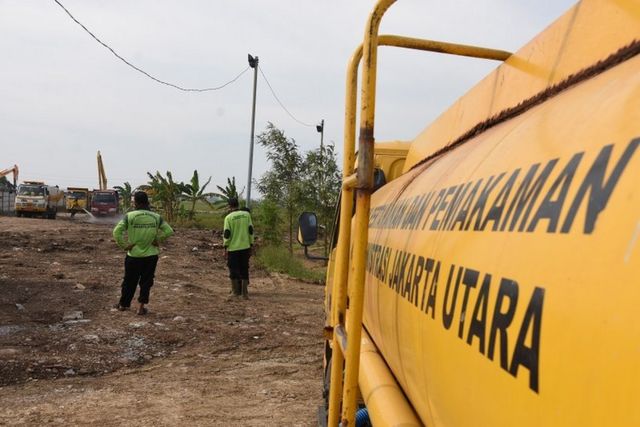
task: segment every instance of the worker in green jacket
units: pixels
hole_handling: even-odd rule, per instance
[[[248,211],[239,209],[239,204],[237,198],[230,198],[228,202],[231,212],[224,218],[223,244],[225,251],[225,256],[229,270],[232,288],[232,295],[236,297],[242,295],[243,299],[248,299],[249,269],[249,261],[254,241],[254,231],[251,216]]]
[[[124,279],[122,283],[120,300],[116,306],[118,310],[123,311],[129,308],[139,283],[140,286],[138,315],[143,315],[147,313],[145,306],[149,301],[150,290],[153,285],[153,281],[158,260],[159,244],[173,234],[172,228],[157,213],[150,211],[148,197],[145,192],[139,191],[134,194],[135,210],[128,212],[112,231],[117,244],[121,249],[126,250]],[[126,242],[123,235],[126,231],[127,237]]]

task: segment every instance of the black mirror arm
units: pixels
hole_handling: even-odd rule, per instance
[[[308,252],[308,246],[305,245],[304,248],[304,253],[306,258],[313,260],[318,260],[327,261],[330,259],[327,257],[318,256],[310,255]]]

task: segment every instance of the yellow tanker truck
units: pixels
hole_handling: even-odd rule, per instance
[[[41,216],[42,218],[55,219],[58,211],[64,209],[65,203],[64,192],[60,190],[58,186],[50,186],[40,181],[26,181],[18,186],[15,204],[16,215],[19,217],[23,216],[28,217]]]
[[[640,426],[640,323],[637,318],[640,301],[640,35],[640,2],[636,0],[586,0],[579,2],[534,39],[514,53],[378,33],[379,23],[394,0],[380,0],[366,25],[364,42],[355,52],[348,67],[345,121],[344,178],[326,286],[325,406],[319,419],[331,426],[350,426],[367,414],[373,426]],[[408,144],[374,144],[376,66],[379,45],[480,57],[504,61]],[[355,160],[356,82],[361,58],[362,64],[359,141]],[[315,230],[312,215],[301,216],[302,241],[312,243]]]

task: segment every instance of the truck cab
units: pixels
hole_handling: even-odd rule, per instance
[[[66,208],[69,213],[70,211],[71,217],[74,217],[76,213],[86,211],[89,206],[90,196],[90,192],[88,188],[68,187],[66,194]]]
[[[50,219],[55,219],[57,214],[58,208],[64,207],[64,193],[56,186],[49,186],[40,181],[27,181],[19,185],[15,204],[16,210],[16,215],[19,217],[24,216],[28,217],[39,216]]]
[[[391,141],[387,142],[377,142],[374,149],[374,174],[378,174],[379,178],[374,177],[374,183],[376,180],[378,185],[385,184],[394,180],[402,174],[407,154],[411,145],[411,141]],[[384,182],[380,181],[384,176]]]
[[[118,213],[119,205],[119,197],[117,191],[109,189],[110,190],[94,190],[91,199],[91,214],[95,216],[114,216]]]

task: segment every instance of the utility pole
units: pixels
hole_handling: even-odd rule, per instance
[[[248,58],[249,66],[254,69],[253,92],[252,114],[251,125],[251,131],[250,144],[249,159],[248,178],[247,187],[246,208],[249,210],[250,206],[252,175],[253,154],[254,144],[255,120],[256,99],[257,77],[259,60],[258,56],[254,57],[249,53]]]
[[[320,152],[321,160],[322,162],[323,148],[323,144],[324,124],[324,119],[322,119],[320,125],[316,125],[317,132],[318,131],[321,135],[320,148]]]
[[[319,160],[320,166],[319,175],[320,173],[319,179],[320,187],[318,188],[322,189],[323,177],[324,177],[323,170],[322,165],[323,167],[323,158],[324,154],[323,149],[324,151],[323,145],[324,123],[324,119],[322,119],[320,125],[316,125],[316,131],[321,134],[320,149]],[[321,192],[319,192],[319,198],[321,201]]]
[[[319,192],[318,196],[321,209],[324,215],[324,204],[323,200],[324,190],[324,169],[323,165],[324,153],[323,141],[324,129],[324,119],[322,119],[320,125],[316,125],[316,130],[321,134],[319,161],[320,159],[319,178]],[[324,223],[324,255],[326,258],[328,254],[327,223],[326,218],[322,215]]]

